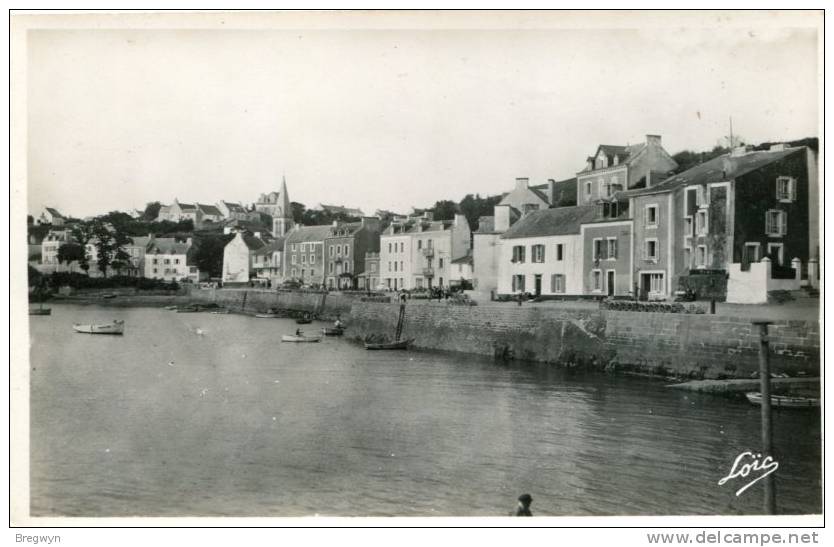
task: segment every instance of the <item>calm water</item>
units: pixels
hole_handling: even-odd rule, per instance
[[[245,516],[358,515],[362,516],[507,515],[520,492],[531,492],[535,515],[692,514],[739,514],[760,512],[762,491],[761,481],[736,499],[733,484],[717,486],[739,452],[759,446],[759,410],[745,403],[665,389],[662,382],[567,372],[533,364],[503,365],[487,360],[422,352],[368,352],[347,340],[328,339],[319,344],[281,344],[280,335],[296,330],[294,322],[229,315],[180,314],[158,309],[121,309],[56,305],[51,317],[31,317],[31,510],[34,515],[103,516],[153,516],[224,515]],[[776,452],[778,457],[777,502],[780,512],[817,513],[821,512],[820,414],[782,411],[774,414]],[[73,333],[71,323],[112,320],[125,319],[127,332],[121,338]]]

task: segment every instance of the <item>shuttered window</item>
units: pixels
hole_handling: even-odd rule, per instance
[[[562,274],[553,274],[551,277],[551,293],[565,293],[565,276]]]

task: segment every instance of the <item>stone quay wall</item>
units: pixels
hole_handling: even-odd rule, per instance
[[[416,348],[460,352],[509,359],[545,362],[568,366],[584,366],[617,371],[692,378],[749,378],[758,368],[759,339],[758,328],[747,318],[736,318],[719,315],[656,313],[498,304],[462,306],[441,302],[407,301],[403,337],[413,339]],[[339,315],[347,324],[346,336],[360,340],[370,337],[393,339],[399,314],[399,303],[362,302],[359,294],[297,292],[256,289],[192,289],[191,301],[205,303],[212,302],[236,311],[256,313],[275,308],[297,312],[315,312],[323,319],[332,319]],[[772,372],[818,376],[820,371],[820,327],[817,321],[781,320],[769,325],[770,364]]]

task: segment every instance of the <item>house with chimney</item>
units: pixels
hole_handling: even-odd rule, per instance
[[[344,222],[334,221],[331,227],[330,236],[325,239],[325,283],[328,289],[351,289],[358,288],[358,276],[364,272],[366,252],[379,252],[381,228],[381,223],[379,219],[371,217],[362,217],[359,222]]]
[[[633,145],[599,145],[593,155],[587,158],[585,168],[576,174],[576,204],[581,205],[590,205],[601,199],[609,198],[619,191],[649,186],[667,178],[672,171],[677,168],[677,164],[662,146],[661,135],[647,135],[645,142]]]
[[[308,226],[297,225],[288,232],[285,239],[283,262],[284,278],[295,280],[305,285],[320,286],[324,284],[325,274],[325,240],[330,237],[332,225]]]
[[[207,273],[201,272],[194,261],[193,252],[193,242],[191,237],[185,239],[154,237],[149,244],[145,256],[145,278],[160,279],[168,281],[180,281],[187,280],[195,283],[203,280],[207,277]]]
[[[221,222],[223,218],[222,212],[215,205],[180,203],[176,197],[171,205],[161,205],[156,221],[160,222],[162,221],[179,222],[185,220],[191,220],[196,228],[202,228],[209,225]]]
[[[529,293],[537,297],[547,297],[554,298],[581,295],[584,290],[582,225],[596,217],[596,207],[587,205],[546,209],[529,212],[499,236],[497,245],[498,265],[498,284],[497,291],[499,295],[508,295]]]
[[[808,283],[817,282],[816,250],[811,233],[814,188],[817,184],[816,156],[809,148],[778,144],[762,150],[747,146],[740,147],[653,185],[621,193],[617,200],[628,199],[634,226],[634,282],[641,299],[667,298],[677,290],[692,289],[702,298],[713,298],[739,303],[764,303],[770,290],[798,290],[805,276]]]
[[[257,279],[263,281],[267,281],[274,286],[283,281],[283,258],[285,238],[277,238],[267,243],[263,246],[253,252],[253,260],[252,267]]]
[[[223,255],[222,281],[224,285],[249,284],[250,280],[256,276],[255,264],[257,251],[264,247],[266,243],[261,237],[260,233],[251,233],[247,231],[237,231],[233,239],[225,245]]]

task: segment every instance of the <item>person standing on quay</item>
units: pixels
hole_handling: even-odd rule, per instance
[[[533,516],[530,510],[530,506],[533,500],[530,494],[522,494],[518,499],[518,504],[512,516]]]

